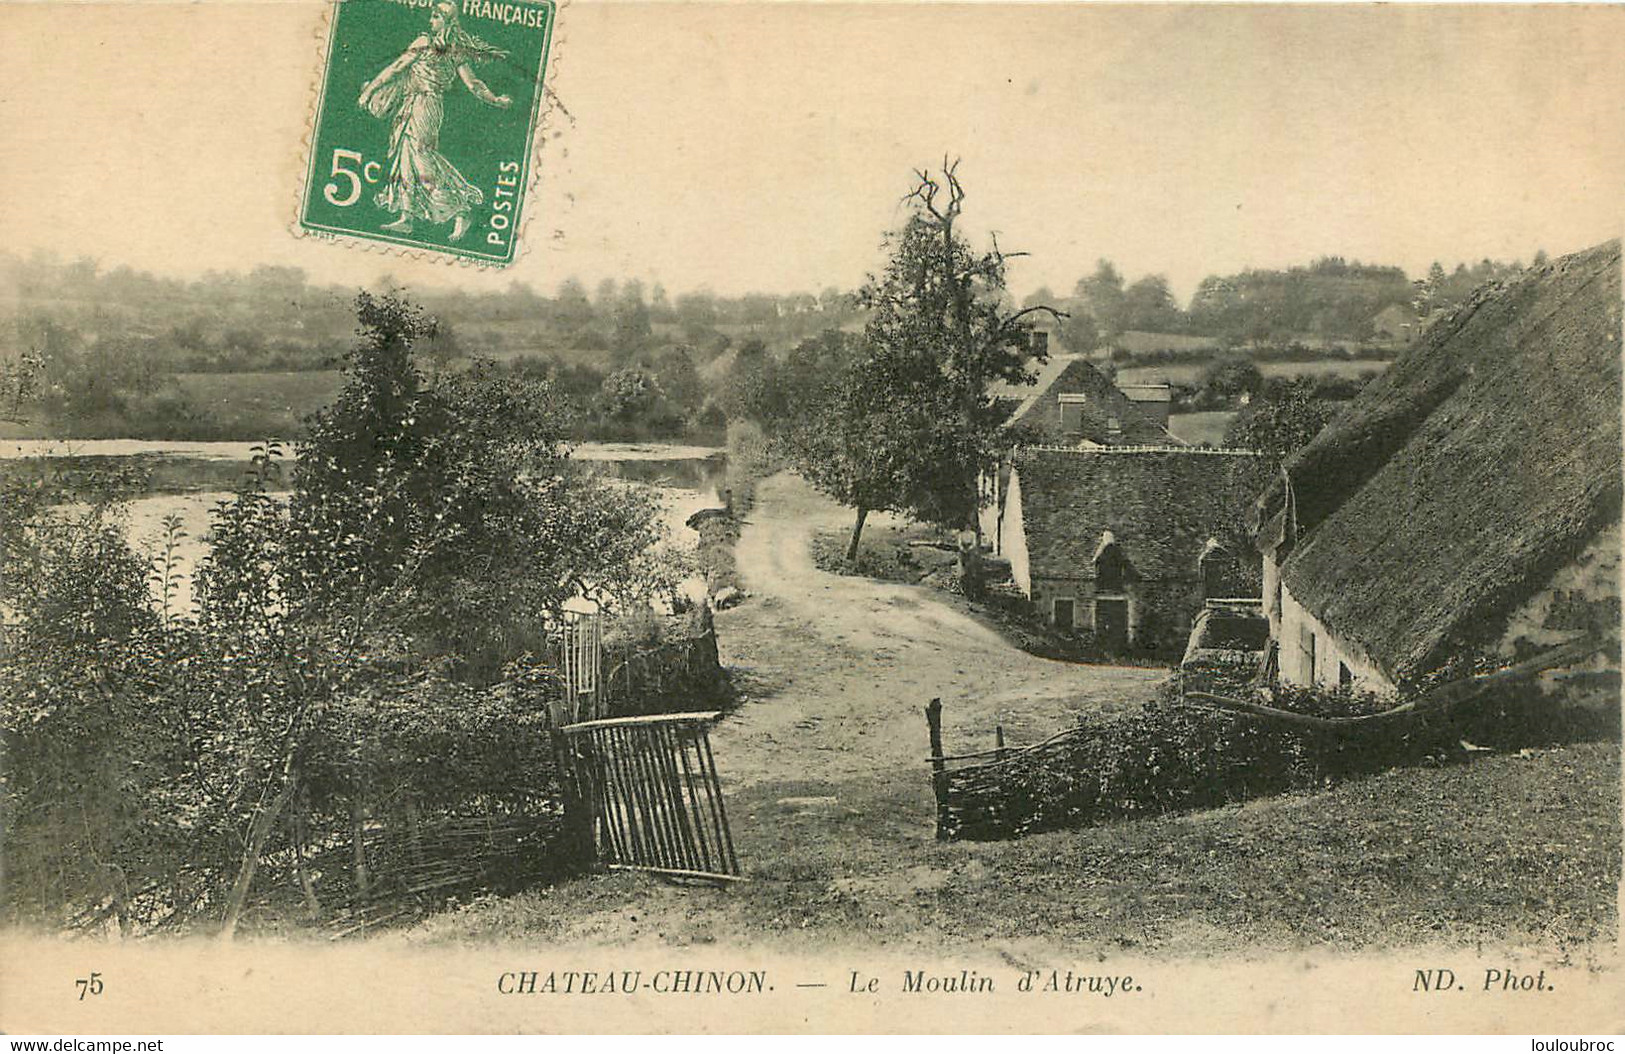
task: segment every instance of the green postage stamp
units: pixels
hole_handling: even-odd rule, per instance
[[[513,261],[531,168],[534,137],[543,106],[544,78],[556,13],[553,0],[335,0],[298,224],[306,232],[422,249],[500,266]]]

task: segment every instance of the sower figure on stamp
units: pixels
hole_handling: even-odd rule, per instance
[[[470,34],[458,22],[456,3],[441,0],[430,11],[430,33],[415,38],[410,47],[363,88],[358,103],[375,117],[392,119],[387,182],[374,198],[379,208],[399,215],[382,229],[404,233],[411,232],[414,218],[434,223],[453,222],[450,239],[456,241],[466,233],[472,208],[483,203],[484,197],[438,150],[444,110],[444,95],[456,76],[477,99],[495,108],[508,108],[512,97],[496,94],[472,72],[469,63],[507,57],[507,53]]]

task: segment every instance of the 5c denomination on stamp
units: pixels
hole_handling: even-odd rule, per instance
[[[512,262],[530,174],[534,138],[542,110],[545,75],[556,11],[552,0],[335,0],[299,220],[304,231],[422,249],[498,265]]]

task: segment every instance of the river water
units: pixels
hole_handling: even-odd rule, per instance
[[[582,443],[572,448],[572,456],[600,473],[653,492],[659,500],[667,536],[665,545],[688,550],[697,544],[697,535],[684,523],[694,511],[721,504],[720,492],[726,472],[726,452],[717,448],[648,443]],[[163,548],[166,517],[177,516],[182,534],[174,549],[172,570],[184,576],[189,596],[192,572],[206,553],[210,514],[217,504],[232,497],[231,492],[216,490],[188,490],[184,492],[157,492],[136,499],[129,503],[127,534],[136,550],[156,558]],[[169,459],[212,463],[249,462],[256,444],[240,442],[158,442],[130,440],[9,440],[0,442],[0,461],[25,458],[106,458],[111,465],[122,459]],[[704,583],[696,580],[684,584],[684,593],[703,597]]]

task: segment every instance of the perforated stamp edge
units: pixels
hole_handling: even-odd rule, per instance
[[[464,267],[502,273],[531,254],[530,233],[537,221],[534,199],[545,168],[545,144],[557,128],[557,113],[569,114],[560,102],[555,86],[567,50],[566,11],[575,0],[545,0],[553,12],[542,72],[535,101],[524,173],[525,203],[514,229],[514,252],[507,261],[483,258],[370,236],[308,227],[303,219],[315,167],[315,141],[324,102],[338,7],[351,0],[331,0],[323,3],[321,21],[311,34],[318,56],[309,85],[306,117],[299,143],[298,164],[288,231],[299,240],[325,244],[341,250],[450,267]]]

